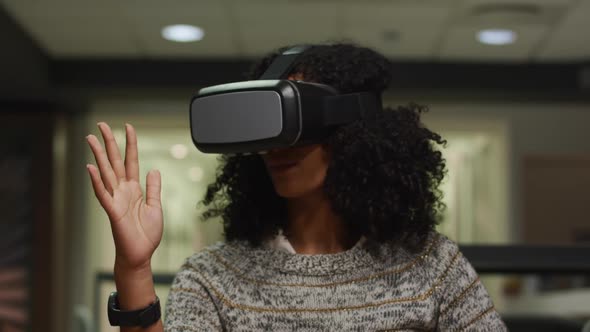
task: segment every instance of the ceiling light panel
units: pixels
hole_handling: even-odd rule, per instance
[[[520,62],[530,60],[538,48],[551,32],[553,27],[561,20],[572,2],[568,0],[517,0],[465,0],[461,4],[441,43],[440,58],[456,61],[515,61]],[[497,39],[496,46],[479,42],[480,34],[482,30],[511,30],[515,33],[512,37],[504,34],[503,38],[514,39],[511,43],[503,43],[500,47]],[[491,34],[497,38],[498,34]]]
[[[452,12],[449,6],[438,5],[427,7],[421,5],[417,2],[411,5],[380,4],[351,4],[342,7],[341,28],[343,36],[362,44],[376,49],[388,56],[395,58],[405,58],[416,59],[432,57],[438,40]],[[396,40],[387,39],[383,36],[388,31],[395,31],[397,35]]]
[[[590,31],[590,21],[588,18],[590,11],[590,0],[578,1],[575,6],[571,7],[568,12],[544,42],[534,56],[537,60],[550,62],[561,61],[587,61],[590,57],[590,44],[587,31]]]
[[[518,37],[516,32],[512,30],[508,29],[484,29],[477,32],[476,35],[477,40],[481,43],[489,45],[499,45],[497,46],[505,45],[509,45],[514,43],[517,41]]]
[[[173,25],[169,25],[162,28],[162,37],[167,40],[175,42],[196,42],[202,40],[205,35],[204,29],[194,25],[180,24],[175,24]]]
[[[441,59],[453,61],[508,62],[521,62],[529,60],[532,52],[542,39],[548,32],[549,28],[543,25],[488,27],[490,26],[457,26],[450,28],[447,32],[439,54]],[[486,45],[477,40],[478,33],[483,30],[490,29],[507,29],[515,32],[517,38],[512,44],[502,45]]]
[[[567,11],[572,1],[570,0],[514,0],[465,0],[461,5],[453,25],[462,24],[513,24],[517,25],[534,24],[545,24],[550,25],[559,21]]]
[[[257,57],[267,53],[281,46],[300,43],[316,43],[336,40],[340,39],[337,22],[337,12],[333,5],[317,4],[312,3],[294,4],[283,2],[259,2],[239,1],[233,3],[232,12],[235,19],[233,27],[238,38],[238,42],[243,55]]]
[[[121,16],[118,8],[108,1],[103,2],[69,1],[62,0],[57,2],[39,1],[3,0],[3,5],[41,47],[54,57],[134,57],[139,55],[139,51],[125,22],[125,18]]]
[[[161,4],[157,5],[149,2],[144,5],[138,1],[126,2],[123,7],[129,23],[135,31],[136,36],[146,56],[154,58],[188,58],[192,59],[218,57],[236,57],[238,53],[232,28],[231,18],[222,3],[207,1],[187,2],[182,5],[166,7],[163,11]],[[172,42],[162,37],[162,28],[171,25],[191,25],[201,28],[205,34],[200,41],[187,42],[183,43]]]

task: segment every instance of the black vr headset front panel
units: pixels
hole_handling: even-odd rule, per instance
[[[193,100],[193,108],[200,110],[198,114],[198,120],[194,122],[195,137],[198,142],[209,144],[224,144],[265,139],[277,137],[281,133],[283,124],[281,96],[276,91],[243,91],[209,96]]]
[[[191,103],[190,117],[192,140],[199,150],[206,153],[241,153],[265,151],[278,146],[289,146],[297,141],[301,133],[301,119],[299,94],[293,83],[285,80],[261,80],[225,84],[201,89]]]

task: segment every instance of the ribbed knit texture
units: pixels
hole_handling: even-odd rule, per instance
[[[444,331],[507,331],[475,271],[458,249],[457,245],[442,235],[433,234],[423,252],[413,255],[400,248],[380,247],[377,255],[371,255],[361,243],[343,253],[323,255],[302,255],[266,248],[254,248],[242,242],[218,244],[190,257],[177,275],[171,288],[166,311],[165,328],[166,332],[185,331]]]

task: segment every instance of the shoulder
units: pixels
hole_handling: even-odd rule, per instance
[[[459,249],[458,245],[447,237],[437,232],[431,231],[427,236],[422,246],[412,250],[399,244],[382,244],[377,247],[370,247],[369,243],[367,249],[372,253],[376,253],[375,257],[374,268],[382,269],[384,273],[391,270],[404,275],[413,282],[421,284],[421,287],[433,287],[438,280],[445,278],[446,271],[456,264],[462,256]],[[377,252],[373,248],[378,248]]]
[[[433,232],[430,237],[430,240],[425,249],[423,256],[424,264],[436,274],[437,282],[444,282],[451,274],[463,278],[470,280],[477,278],[477,274],[467,259],[462,253],[457,243],[450,239],[446,236],[437,232]]]
[[[409,252],[408,250],[404,249],[399,250],[401,256],[412,257],[421,261],[423,265],[433,268],[439,268],[453,261],[461,254],[457,243],[442,234],[432,230],[427,236],[422,247],[416,252]]]
[[[219,255],[231,250],[232,245],[224,242],[219,242],[212,245],[208,246],[201,250],[188,257],[185,261],[183,268],[200,268],[212,264],[215,260],[215,256]]]
[[[425,249],[425,260],[430,264],[437,266],[437,268],[443,268],[453,263],[462,256],[458,244],[441,233],[433,232],[430,236],[427,246]]]
[[[422,247],[416,251],[411,251],[404,247],[395,246],[391,247],[386,246],[382,246],[380,256],[392,257],[400,263],[405,263],[409,261],[420,264],[423,269],[432,270],[439,270],[444,268],[455,261],[461,254],[458,245],[446,236],[435,231],[431,231],[426,238]]]
[[[432,280],[432,294],[438,299],[439,307],[439,325],[442,330],[456,329],[474,331],[506,331],[506,328],[491,299],[485,287],[481,281],[476,271],[455,242],[443,235],[437,234],[437,240],[430,257],[424,260],[434,270],[436,275]]]
[[[177,279],[201,279],[210,277],[220,276],[226,274],[228,268],[237,267],[247,261],[246,257],[248,254],[249,248],[247,244],[240,242],[220,242],[211,245],[192,255],[186,259],[180,270],[177,274]]]
[[[223,250],[227,246],[226,244],[218,243],[188,257],[178,273],[177,273],[169,290],[168,297],[166,304],[165,325],[165,331],[219,331],[223,329],[218,313],[219,297],[215,297],[216,294],[211,292],[210,284],[218,265],[213,259],[212,252]],[[199,322],[199,326],[195,326],[195,321]]]
[[[394,258],[405,267],[408,267],[407,271],[411,273],[415,278],[423,281],[425,286],[438,288],[449,279],[450,274],[454,277],[459,276],[466,279],[472,279],[477,277],[477,275],[467,260],[462,254],[457,243],[440,233],[433,231],[428,236],[422,248],[417,252],[410,252],[404,249],[399,249],[389,256]],[[402,270],[407,270],[403,267]]]

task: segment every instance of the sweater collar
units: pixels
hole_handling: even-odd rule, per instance
[[[255,248],[251,247],[247,243],[242,243],[239,247],[247,254],[249,262],[242,261],[240,265],[250,265],[250,269],[254,266],[278,270],[284,273],[292,274],[313,276],[332,275],[340,273],[349,273],[374,264],[374,259],[364,246],[364,239],[359,240],[355,246],[343,252],[332,254],[321,254],[313,255],[297,254],[286,238],[283,236],[267,242],[264,246]]]

